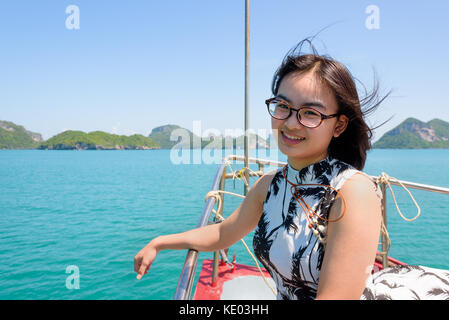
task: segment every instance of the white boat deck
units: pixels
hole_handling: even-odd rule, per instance
[[[240,276],[235,278],[231,280],[226,281],[223,285],[223,290],[221,296],[221,300],[277,300],[273,293],[270,289],[266,284],[261,276],[246,275],[248,276]],[[267,280],[276,291],[276,286],[272,278],[267,278]]]

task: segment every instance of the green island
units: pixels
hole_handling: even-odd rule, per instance
[[[35,149],[39,144],[42,140],[42,136],[40,134],[29,131],[26,130],[23,126],[17,125],[12,122],[6,121],[0,121],[0,149]]]
[[[29,149],[52,150],[139,150],[162,149],[170,149],[175,146],[178,148],[201,148],[222,149],[226,148],[243,149],[244,145],[244,136],[242,135],[236,138],[232,137],[224,137],[217,135],[211,135],[202,138],[194,134],[189,130],[176,125],[166,125],[154,128],[148,137],[138,134],[129,136],[112,134],[101,131],[95,131],[87,133],[80,131],[68,130],[58,134],[44,141],[40,134],[28,131],[23,127],[7,121],[0,121],[0,149]],[[269,144],[262,138],[254,134],[250,134],[249,144],[250,149],[255,148],[269,148]]]
[[[393,129],[387,132],[377,141],[373,144],[373,148],[384,149],[444,149],[449,148],[449,123],[439,119],[434,119],[428,122],[423,122],[414,118],[408,118]]]
[[[131,136],[112,134],[101,131],[95,131],[87,133],[80,131],[68,130],[58,134],[44,141],[41,134],[26,130],[23,126],[7,121],[0,121],[0,149],[29,149],[52,150],[141,150],[183,148],[239,149],[244,149],[244,134],[236,137],[210,134],[206,137],[200,137],[189,130],[172,124],[155,127],[147,137],[139,134],[135,134]],[[434,119],[428,122],[423,122],[414,118],[408,118],[399,125],[386,133],[377,141],[373,144],[373,148],[382,149],[404,149],[449,148],[449,123],[439,119]],[[268,141],[255,134],[249,134],[249,149],[259,149],[270,148],[270,143],[272,138],[271,134]]]
[[[37,147],[37,149],[52,150],[66,150],[70,149],[85,150],[137,150],[158,149],[159,147],[152,139],[139,134],[135,134],[130,136],[111,134],[100,131],[85,133],[81,131],[75,131],[67,130],[41,143]]]

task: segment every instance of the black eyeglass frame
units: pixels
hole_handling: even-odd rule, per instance
[[[301,107],[297,109],[292,107],[291,104],[286,101],[282,99],[278,98],[274,97],[276,98],[271,98],[266,100],[265,102],[267,106],[267,110],[271,117],[278,120],[284,120],[288,119],[291,115],[293,110],[297,113],[296,117],[299,123],[304,126],[310,128],[315,128],[320,126],[323,120],[329,119],[340,115],[340,113],[336,113],[331,115],[326,115],[315,109],[311,107],[305,106],[307,107]],[[321,119],[319,124],[313,127],[306,125],[301,122],[299,111],[304,108],[312,109],[321,115]],[[289,109],[289,113],[287,117],[283,118],[277,118],[272,114],[271,114],[269,105],[274,101],[283,102]]]

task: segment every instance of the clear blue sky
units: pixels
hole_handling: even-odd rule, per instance
[[[195,0],[138,1],[62,0],[31,1],[16,0],[0,2],[0,120],[13,121],[48,138],[66,129],[88,131],[100,130],[126,135],[137,133],[148,135],[152,128],[166,124],[177,124],[192,130],[192,121],[201,120],[202,129],[215,128],[219,130],[243,128],[244,78],[244,0],[217,1]],[[255,129],[270,128],[270,121],[263,102],[269,97],[272,75],[286,52],[299,41],[329,25],[333,25],[320,34],[316,43],[319,52],[328,54],[347,65],[354,76],[371,89],[374,67],[384,92],[394,88],[393,96],[368,120],[372,124],[378,124],[394,115],[391,121],[376,131],[376,139],[408,117],[415,117],[423,121],[439,118],[449,122],[449,62],[449,1],[363,0],[344,1],[253,0],[251,4],[250,75],[250,126]],[[73,4],[80,9],[80,29],[72,30],[66,29],[66,7]],[[379,7],[379,29],[368,30],[364,22],[369,15],[365,11],[370,4]]]

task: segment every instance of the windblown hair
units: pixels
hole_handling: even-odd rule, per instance
[[[375,128],[370,128],[365,121],[365,117],[371,113],[387,98],[391,91],[381,98],[379,98],[379,84],[375,79],[373,91],[367,95],[365,88],[365,97],[360,100],[356,85],[355,79],[344,65],[328,56],[318,54],[316,50],[313,46],[309,38],[303,40],[291,50],[287,54],[274,75],[271,89],[274,96],[277,95],[281,82],[287,75],[294,72],[299,74],[311,71],[331,89],[336,99],[338,106],[338,113],[346,115],[349,119],[346,130],[337,138],[333,137],[328,148],[328,154],[332,157],[345,162],[360,170],[364,168],[367,152],[371,147],[372,130],[376,129],[386,122]],[[314,52],[307,54],[301,53],[301,48],[306,41]]]

